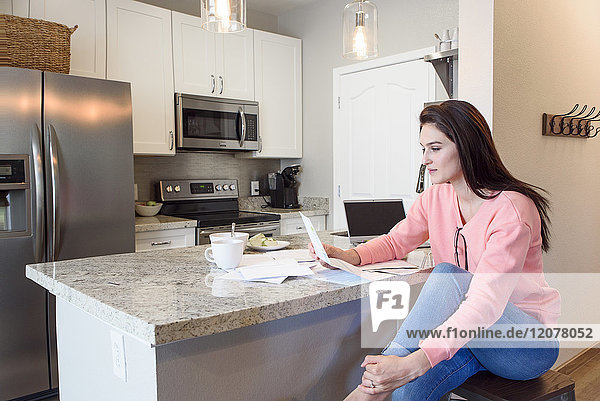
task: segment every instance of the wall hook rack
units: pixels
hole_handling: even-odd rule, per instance
[[[588,111],[588,106],[584,105],[580,109],[579,104],[576,104],[568,113],[560,114],[551,114],[543,113],[543,120],[542,135],[547,136],[558,136],[580,138],[592,138],[598,135],[600,131],[600,126],[596,127],[592,124],[595,121],[600,121],[600,110],[596,113],[596,107],[591,107]]]

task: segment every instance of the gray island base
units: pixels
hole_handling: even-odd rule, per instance
[[[26,276],[56,295],[60,400],[65,401],[125,400],[129,401],[246,400],[340,400],[359,384],[362,372],[360,365],[366,354],[380,353],[381,349],[361,348],[361,325],[370,325],[370,321],[361,321],[361,298],[366,295],[367,286],[357,285],[346,286],[307,278],[289,278],[280,285],[236,282],[215,286],[214,277],[224,273],[203,259],[206,246],[99,257],[26,266]],[[383,323],[377,334],[384,345],[395,334],[396,322]],[[346,238],[319,233],[323,242],[346,248],[349,244]],[[303,249],[309,241],[306,235],[285,236],[291,243],[290,248]],[[400,278],[412,284],[423,283],[429,271],[422,271]]]

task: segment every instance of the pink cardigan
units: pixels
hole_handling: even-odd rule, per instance
[[[465,299],[454,314],[438,327],[445,333],[447,327],[462,329],[475,329],[480,326],[488,328],[499,319],[509,301],[544,324],[556,323],[560,314],[560,296],[557,290],[550,288],[544,278],[541,245],[541,231],[540,218],[534,203],[527,197],[517,192],[505,191],[493,199],[486,200],[477,212],[461,231],[466,239],[470,271],[474,275]],[[402,258],[426,240],[430,240],[434,260],[436,264],[444,262],[455,264],[454,236],[458,227],[462,227],[457,196],[451,184],[438,184],[429,188],[415,201],[406,219],[400,222],[387,234],[360,245],[356,249],[361,259],[361,265]],[[467,339],[442,338],[428,338],[419,342],[432,366],[453,356],[457,350],[466,344]],[[463,240],[459,239],[459,255],[461,267],[465,268]],[[531,273],[524,276],[497,273],[522,273]]]

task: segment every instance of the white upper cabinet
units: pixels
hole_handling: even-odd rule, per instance
[[[253,157],[266,158],[302,158],[302,75],[301,40],[276,34],[259,31],[255,31],[254,36],[255,68],[255,89],[256,99],[259,103],[259,133],[262,139],[261,151],[253,152]]]
[[[175,155],[174,130],[174,96],[171,33],[171,11],[130,0],[107,0],[107,79],[131,82],[133,115],[133,140],[134,154],[157,155]]]
[[[70,74],[74,75],[98,78],[106,78],[106,21],[105,0],[30,0],[30,17],[60,23],[71,27],[78,25],[77,29],[71,37],[71,53]]]
[[[248,100],[254,100],[254,80],[253,29],[246,29],[239,33],[215,34],[201,29],[201,18],[189,15],[173,12],[172,16],[173,28],[173,59],[175,75],[175,91],[190,94],[203,95]]]
[[[0,0],[0,13],[22,17],[26,18],[29,17],[29,2],[26,0]]]

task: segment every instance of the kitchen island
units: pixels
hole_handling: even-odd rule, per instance
[[[289,278],[280,285],[222,280],[218,286],[214,278],[224,273],[203,259],[206,246],[98,257],[26,266],[26,276],[48,290],[57,297],[57,320],[61,401],[84,400],[237,400],[340,399],[359,383],[362,371],[359,366],[365,355],[379,350],[361,348],[361,325],[371,322],[361,322],[361,299],[366,293],[366,286],[338,284],[309,278]],[[342,247],[349,247],[348,239],[320,232],[322,241]],[[305,248],[309,238],[305,234],[284,237],[291,242],[290,248]],[[401,277],[412,284],[423,282],[428,272],[424,271]]]

